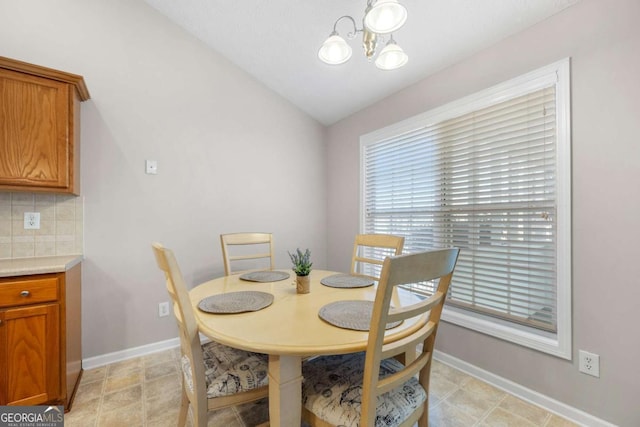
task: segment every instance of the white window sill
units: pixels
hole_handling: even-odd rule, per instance
[[[552,333],[528,327],[455,307],[445,306],[441,317],[443,321],[492,336],[526,347],[566,359],[571,360],[571,341],[570,333],[562,333],[560,326],[558,333]]]

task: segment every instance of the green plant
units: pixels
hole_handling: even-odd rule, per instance
[[[311,254],[309,249],[306,249],[304,253],[298,248],[294,254],[288,252],[293,265],[293,270],[297,276],[305,276],[309,275],[311,271],[312,263],[310,259]]]

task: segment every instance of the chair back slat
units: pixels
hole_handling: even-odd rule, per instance
[[[445,295],[440,292],[436,292],[429,298],[406,307],[389,309],[388,320],[392,322],[409,319],[428,311],[437,306],[445,296]]]
[[[375,280],[379,280],[379,275],[380,267],[387,256],[395,256],[401,254],[404,246],[404,237],[387,234],[359,234],[355,236],[350,273],[356,275],[360,275]]]
[[[407,347],[416,341],[421,342],[428,338],[433,333],[433,329],[436,327],[436,323],[430,321],[425,324],[419,330],[408,336],[398,340],[384,344],[381,353],[381,360],[396,356],[405,352]]]
[[[232,264],[236,266],[241,264],[242,261],[264,259],[268,259],[268,269],[274,270],[274,258],[273,239],[271,233],[263,233],[249,232],[247,233],[235,233],[221,234],[220,236],[225,274],[225,276],[247,270],[247,268],[232,268]],[[268,250],[265,253],[265,245]]]
[[[380,380],[377,385],[377,396],[398,387],[407,381],[407,379],[419,373],[421,369],[423,369],[426,364],[430,362],[431,355],[428,353],[423,353],[401,371],[390,375]]]

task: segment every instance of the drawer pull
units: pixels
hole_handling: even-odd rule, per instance
[[[20,294],[22,297],[26,297],[30,296],[30,291],[26,290],[24,290],[20,292]]]

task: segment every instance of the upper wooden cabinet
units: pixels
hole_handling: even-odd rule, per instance
[[[90,98],[89,93],[81,76],[55,70],[6,58],[0,56],[0,191],[26,191],[80,194],[80,103]]]

